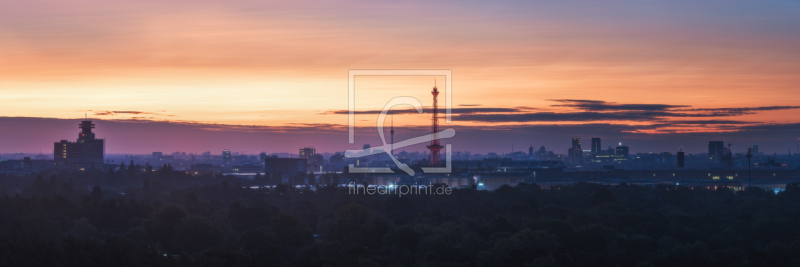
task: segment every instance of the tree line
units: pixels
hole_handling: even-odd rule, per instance
[[[27,176],[0,175],[0,266],[409,266],[784,266],[800,264],[800,185],[792,184],[778,194],[752,187],[737,193],[726,187],[711,189],[692,189],[684,186],[619,184],[614,186],[580,183],[543,188],[535,184],[520,184],[514,187],[504,186],[494,191],[458,189],[449,195],[416,195],[402,198],[392,195],[351,195],[346,188],[322,185],[333,183],[333,175],[320,177],[320,181],[305,179],[305,183],[321,184],[315,190],[284,184],[268,187],[250,187],[264,182],[225,176],[193,176],[163,167],[156,171],[98,171],[36,174]]]

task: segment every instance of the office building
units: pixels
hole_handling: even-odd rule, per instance
[[[200,164],[195,164],[191,165],[190,169],[190,173],[194,175],[210,174],[221,173],[221,167],[217,165],[214,165],[210,163],[204,163]]]
[[[57,165],[63,165],[75,168],[88,168],[92,167],[99,168],[103,166],[104,160],[104,139],[97,139],[92,131],[95,126],[90,120],[83,120],[79,126],[81,131],[76,142],[72,142],[65,140],[54,143],[54,163]]]
[[[301,148],[299,151],[299,157],[302,158],[308,159],[311,156],[316,154],[315,151],[315,149],[311,147],[304,147],[306,148]]]
[[[575,164],[579,164],[583,162],[583,152],[581,148],[581,138],[572,138],[572,147],[569,149],[568,154],[569,159],[571,163]]]
[[[249,162],[248,162],[241,165],[232,166],[231,168],[231,172],[234,173],[242,173],[240,174],[248,173],[246,174],[262,173],[264,172],[264,168],[258,165],[255,165]]]
[[[683,150],[677,152],[677,165],[680,169],[681,168],[685,167],[685,154]]]
[[[547,158],[548,154],[546,148],[544,146],[540,146],[540,148],[537,152],[537,157],[539,160],[543,160]]]
[[[592,156],[597,155],[602,153],[601,140],[601,138],[594,138],[594,137],[590,140],[592,140],[591,147],[591,154]]]
[[[708,153],[709,159],[713,161],[714,162],[721,162],[722,159],[724,155],[724,142],[722,141],[710,141],[709,144],[708,149]]]
[[[228,149],[224,149],[222,153],[222,155],[223,165],[227,166],[231,166],[232,156],[231,151]]]
[[[626,159],[629,157],[629,147],[621,145],[621,143],[620,142],[620,146],[616,147],[615,154],[619,156],[618,157]]]

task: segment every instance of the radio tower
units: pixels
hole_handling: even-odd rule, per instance
[[[433,135],[431,143],[432,144],[426,147],[431,150],[430,161],[430,166],[434,167],[442,165],[441,164],[439,151],[444,147],[439,144],[438,131],[438,116],[437,97],[439,93],[435,83],[435,85],[432,91],[433,99],[433,106],[432,129],[432,133]]]
[[[390,154],[393,155],[393,147],[394,143],[393,140],[393,136],[395,132],[393,128],[393,115],[392,117],[392,121],[390,133],[391,135],[391,139]]]

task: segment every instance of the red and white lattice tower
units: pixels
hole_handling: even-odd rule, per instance
[[[443,147],[439,144],[438,127],[438,106],[437,99],[439,92],[435,85],[432,91],[433,99],[433,106],[432,129],[432,138],[431,145],[426,147],[431,151],[430,158],[430,166],[434,167],[441,166],[440,151]]]

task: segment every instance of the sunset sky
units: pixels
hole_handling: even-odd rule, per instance
[[[672,151],[683,145],[690,152],[705,151],[709,140],[732,142],[738,151],[759,143],[764,151],[785,153],[800,141],[800,0],[756,1],[730,0],[692,1],[641,0],[633,1],[164,1],[0,0],[0,153],[52,151],[52,141],[76,139],[77,119],[87,115],[98,121],[97,136],[108,138],[108,153],[197,152],[227,148],[250,152],[295,152],[301,146],[314,146],[327,153],[379,142],[374,131],[376,113],[394,96],[413,96],[429,107],[434,80],[443,89],[443,77],[358,77],[356,91],[358,138],[355,144],[347,144],[347,87],[349,69],[452,69],[453,124],[443,124],[459,132],[453,142],[456,150],[509,152],[513,143],[518,151],[532,145],[565,154],[570,137],[603,137],[604,144],[629,143],[633,152]],[[398,112],[394,115],[394,126],[405,131],[395,137],[404,139],[425,133],[431,116]]]

